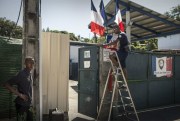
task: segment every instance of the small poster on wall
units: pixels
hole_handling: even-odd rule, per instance
[[[109,60],[109,52],[112,50],[108,49],[103,49],[103,61],[105,61],[105,62]]]
[[[90,61],[84,61],[84,68],[90,68]]]
[[[154,75],[156,75],[156,77],[161,77],[165,76],[167,77],[171,77],[173,76],[172,67],[172,57],[163,57],[159,58],[155,56],[152,56],[152,70]]]
[[[90,58],[90,50],[88,51],[84,51],[84,58]]]

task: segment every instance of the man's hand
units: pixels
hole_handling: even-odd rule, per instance
[[[28,101],[28,96],[19,92],[20,91],[16,91],[18,90],[16,89],[9,84],[7,83],[5,83],[4,86],[6,88],[11,92],[15,94],[21,98],[25,101]]]
[[[21,98],[25,101],[28,101],[28,96],[24,94],[21,93],[19,96]]]

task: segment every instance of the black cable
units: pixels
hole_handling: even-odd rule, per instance
[[[21,3],[18,16],[17,20],[15,25],[9,33],[9,39],[7,40],[10,40],[11,35],[14,29],[16,29],[18,21],[19,21],[20,16],[22,7],[23,1],[24,0],[21,0]]]
[[[41,17],[41,0],[40,0],[39,5],[39,17]]]

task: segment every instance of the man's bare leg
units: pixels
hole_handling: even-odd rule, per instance
[[[109,57],[114,65],[118,67],[119,65],[117,61],[115,56],[114,55],[110,55]]]
[[[114,55],[110,55],[109,57],[114,65],[117,67],[119,66],[119,65],[115,56]],[[127,72],[126,68],[124,68],[122,69],[125,77],[127,80]]]

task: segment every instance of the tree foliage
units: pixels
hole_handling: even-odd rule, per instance
[[[70,37],[70,40],[74,41],[78,41],[78,39],[75,35],[74,33],[69,33]]]
[[[84,40],[82,41],[91,43],[91,40],[87,38],[83,38]]]
[[[74,33],[70,33],[66,31],[52,30],[50,30],[49,26],[48,28],[47,26],[46,31],[45,30],[43,27],[43,32],[51,32],[56,33],[69,34],[70,38],[70,40],[74,41],[78,41],[78,39],[75,35]]]
[[[15,22],[8,20],[4,17],[5,18],[0,18],[0,36],[11,37],[19,39],[23,38],[22,37],[22,27],[20,26],[16,26]]]
[[[178,6],[173,7],[170,11],[166,12],[165,15],[178,21],[180,21],[180,5],[176,5]]]
[[[96,37],[98,36],[94,37],[91,39],[89,39],[89,42],[92,43],[104,43],[106,40],[105,36]]]
[[[131,50],[136,51],[149,51],[153,50],[158,49],[158,44],[157,46],[158,40],[158,39],[153,38],[153,39],[142,41],[140,41],[132,42],[131,46]]]
[[[106,39],[103,35],[101,38],[100,36],[97,40],[97,43],[103,43],[107,40]]]

